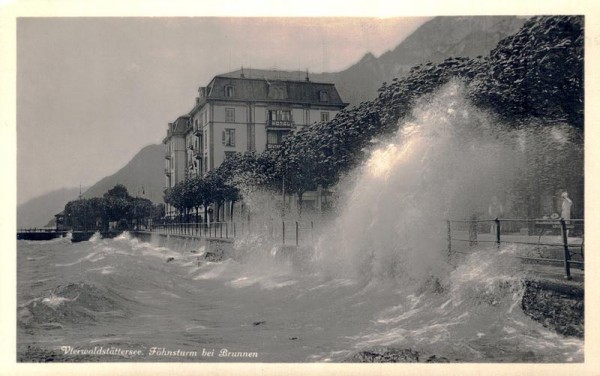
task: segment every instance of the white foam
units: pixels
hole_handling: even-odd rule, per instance
[[[42,303],[54,309],[66,302],[68,302],[72,300],[67,298],[54,295],[49,296],[51,297],[47,297],[42,299]]]

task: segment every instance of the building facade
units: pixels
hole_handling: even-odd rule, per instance
[[[229,154],[251,151],[260,153],[269,148],[277,148],[289,134],[313,123],[330,120],[348,104],[342,101],[334,84],[314,82],[310,80],[308,73],[242,69],[229,73],[215,76],[207,86],[199,88],[195,104],[189,113],[178,118],[174,123],[170,123],[166,138],[164,139],[166,164],[165,172],[167,189],[188,177],[203,175],[219,166]]]

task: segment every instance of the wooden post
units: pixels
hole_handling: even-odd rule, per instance
[[[469,224],[469,245],[472,246],[477,245],[477,227],[476,216],[472,214]]]
[[[565,220],[561,217],[560,221],[562,237],[563,238],[564,256],[565,277],[567,280],[571,280],[572,278],[570,271],[570,254],[568,246],[568,241],[566,224]]]
[[[447,246],[448,256],[450,257],[452,252],[451,237],[451,221],[449,220],[447,220]]]
[[[496,240],[497,246],[499,249],[501,240],[500,237],[501,237],[500,232],[500,221],[497,217],[494,221],[495,221],[496,231]]]

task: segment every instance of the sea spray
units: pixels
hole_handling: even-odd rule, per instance
[[[323,232],[317,243],[316,258],[325,275],[350,276],[366,281],[381,279],[392,279],[411,283],[428,281],[432,278],[446,278],[448,271],[445,219],[463,219],[475,216],[485,218],[492,196],[507,197],[528,190],[525,173],[557,165],[556,160],[565,158],[552,152],[559,146],[565,151],[572,150],[563,144],[574,145],[568,126],[562,125],[542,128],[532,126],[531,132],[525,127],[510,127],[494,120],[492,116],[475,108],[465,97],[462,85],[458,82],[451,82],[433,95],[423,98],[414,108],[410,119],[400,124],[398,133],[371,152],[370,158],[354,171],[338,190],[347,192],[342,199],[340,216]],[[543,154],[545,158],[538,158],[544,166],[531,164],[531,159],[526,158],[526,154]],[[567,171],[570,166],[563,166],[563,171]]]

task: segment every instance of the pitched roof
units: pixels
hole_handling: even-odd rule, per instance
[[[173,123],[169,123],[167,131],[167,136],[163,139],[162,143],[166,143],[168,139],[174,135],[180,136],[185,135],[187,124],[187,120],[189,119],[189,115],[182,115],[177,118]]]
[[[208,86],[206,97],[208,99],[239,100],[247,100],[273,102],[284,102],[343,107],[347,104],[341,98],[333,83],[306,81],[306,72],[293,72],[258,70],[251,70],[251,74],[244,68],[244,77],[241,77],[241,70],[215,76]],[[226,87],[233,87],[233,94],[230,98],[226,94]],[[327,100],[322,100],[324,95]]]
[[[254,69],[250,69],[244,68],[239,70],[217,75],[219,77],[240,78],[243,72],[245,78],[265,79],[272,80],[304,81],[308,72],[302,71],[286,71],[274,70]]]

